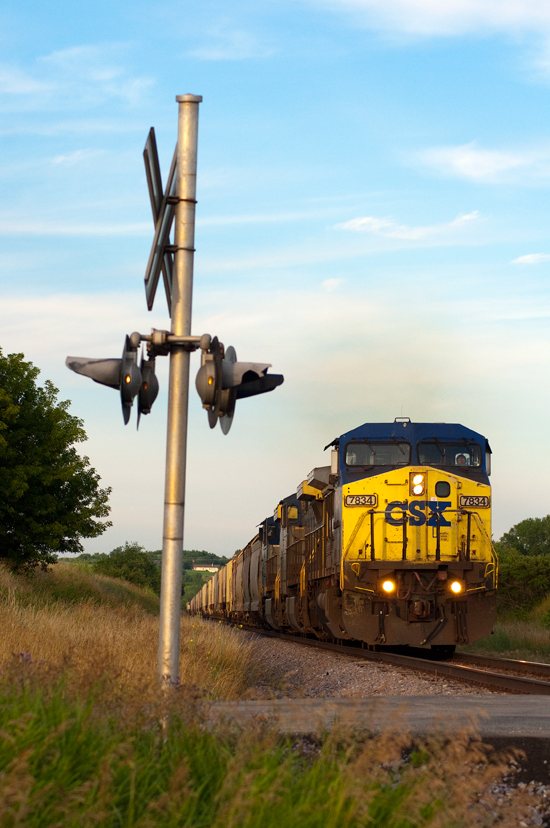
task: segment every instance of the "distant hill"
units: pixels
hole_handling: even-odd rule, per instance
[[[224,565],[228,562],[229,558],[216,555],[205,550],[183,550],[183,570],[192,570],[194,564],[205,565],[215,565],[219,567]],[[92,562],[97,558],[97,554],[85,553],[66,559],[85,563]],[[143,550],[160,568],[161,560],[162,550],[149,551]],[[64,558],[59,559],[64,561]]]

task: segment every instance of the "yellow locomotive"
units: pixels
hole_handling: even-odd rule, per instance
[[[293,494],[280,501],[274,514],[261,523],[257,534],[202,589],[190,602],[190,611],[212,617],[335,639],[354,639],[372,647],[406,645],[430,648],[449,655],[456,645],[471,642],[490,633],[494,620],[498,568],[491,540],[490,447],[485,437],[461,425],[415,423],[400,417],[392,423],[367,423],[332,440],[331,466],[315,468]]]

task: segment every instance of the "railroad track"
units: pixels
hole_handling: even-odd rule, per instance
[[[496,658],[459,653],[450,661],[438,661],[413,655],[384,651],[374,651],[366,650],[358,646],[342,645],[323,641],[262,630],[260,634],[352,656],[358,660],[369,660],[449,678],[507,693],[517,694],[550,695],[550,665],[519,660]]]

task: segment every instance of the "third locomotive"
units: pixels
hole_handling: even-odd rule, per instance
[[[331,444],[331,465],[315,468],[293,493],[279,502],[273,515],[263,520],[256,535],[191,600],[190,611],[241,623],[313,635],[325,639],[354,639],[369,645],[411,645],[451,653],[456,645],[471,642],[491,632],[495,614],[497,565],[491,539],[490,445],[485,437],[461,425],[414,423],[403,417],[390,424],[365,424],[338,437]]]

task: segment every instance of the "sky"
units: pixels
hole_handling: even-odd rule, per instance
[[[82,449],[111,491],[112,526],[102,537],[84,542],[87,552],[106,552],[129,540],[155,550],[162,546],[168,360],[157,359],[161,391],[151,414],[124,427],[117,394],[67,370],[65,356],[119,357],[126,333],[170,328],[165,299],[159,289],[152,312],[147,311],[143,280],[154,231],[141,153],[150,127],[154,126],[165,181],[177,136],[177,94],[200,94],[193,334],[215,334],[243,360],[270,362],[286,382],[272,393],[239,401],[230,433],[211,430],[191,382],[184,546],[229,555],[244,545],[281,498],[293,492],[312,468],[330,462],[324,445],[364,422],[390,422],[403,415],[417,422],[459,422],[487,436],[493,451],[493,527],[495,540],[520,520],[549,513],[550,445],[546,430],[550,409],[550,4],[536,0],[238,0],[199,3],[85,0],[77,4],[4,0],[0,10],[0,346],[5,353],[23,352],[58,389],[89,435]],[[192,378],[200,357],[192,356]]]

